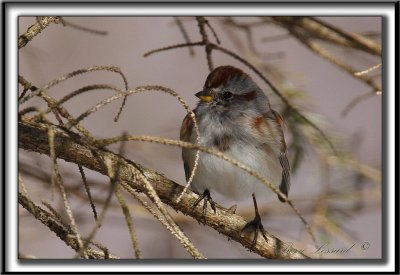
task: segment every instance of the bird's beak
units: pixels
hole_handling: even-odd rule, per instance
[[[210,102],[214,100],[214,96],[207,91],[201,91],[195,94],[195,96],[199,98],[201,101],[206,102]]]

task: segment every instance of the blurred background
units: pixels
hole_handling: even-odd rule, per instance
[[[372,92],[371,87],[315,53],[277,24],[250,17],[227,18],[207,17],[223,46],[244,58],[264,73],[298,109],[324,130],[342,156],[341,161],[333,161],[326,143],[308,126],[296,119],[267,85],[247,67],[231,57],[216,51],[212,55],[214,66],[231,64],[249,73],[269,97],[274,108],[280,111],[287,121],[285,132],[290,142],[289,157],[294,170],[290,197],[304,215],[316,233],[319,244],[326,244],[326,248],[345,249],[355,245],[348,252],[322,255],[326,258],[382,258],[381,163],[382,102],[379,93],[366,97],[347,112],[342,113],[355,97]],[[198,99],[193,95],[201,89],[209,72],[204,47],[193,47],[194,55],[186,48],[170,50],[144,57],[145,52],[158,48],[186,42],[178,24],[183,25],[192,42],[202,41],[195,17],[180,17],[178,21],[172,17],[63,17],[69,25],[51,25],[27,45],[19,50],[19,74],[38,88],[67,73],[96,65],[118,66],[125,75],[131,88],[143,85],[161,85],[172,89],[181,95],[194,108]],[[186,112],[175,98],[159,92],[146,92],[130,96],[118,122],[113,122],[123,100],[113,102],[81,122],[96,138],[114,137],[126,132],[132,135],[148,135],[179,139],[179,129]],[[130,206],[143,258],[191,258],[184,248],[167,230],[133,199],[125,195]],[[299,248],[304,248],[306,253],[312,257],[315,250],[303,224],[287,205],[281,204],[272,193],[270,197],[258,198],[264,225],[268,232]],[[66,245],[52,232],[20,206],[19,229],[19,250],[22,255],[32,255],[39,258],[72,258],[76,252]],[[207,258],[261,258],[237,243],[209,228],[168,208],[191,240]],[[127,142],[125,156],[184,186],[185,180],[180,148],[140,142]],[[49,203],[64,216],[63,202],[50,189],[51,163],[49,157],[19,149],[20,174],[33,201],[40,205],[42,200]],[[125,219],[117,201],[114,197],[102,225],[94,239],[107,247],[111,253],[122,258],[135,258]],[[82,235],[88,234],[95,223],[91,209],[76,165],[58,160],[79,230]],[[320,20],[349,32],[361,34],[377,42],[381,40],[382,17],[321,17]],[[50,89],[48,93],[58,99],[73,91],[90,84],[108,84],[123,88],[123,82],[119,75],[109,72],[91,72],[74,77]],[[358,71],[362,71],[382,62],[378,56],[315,39],[321,46]],[[97,90],[76,97],[63,105],[76,117],[114,92],[105,90]],[[109,179],[99,173],[84,169],[99,213],[109,190]],[[238,205],[237,213],[249,220],[253,218],[253,205],[250,197]],[[37,21],[35,17],[19,17],[19,30],[20,34]],[[377,85],[381,87],[381,67],[367,74]],[[37,97],[19,107],[35,106],[46,109],[47,105]],[[213,199],[226,208],[236,203],[216,194]],[[75,25],[100,31],[107,31],[106,35],[76,29]],[[215,41],[212,32],[208,31],[209,40]],[[368,243],[368,249],[362,249],[363,243]],[[118,145],[109,147],[117,152]]]

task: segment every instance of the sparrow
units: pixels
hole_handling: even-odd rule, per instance
[[[290,188],[290,167],[287,157],[287,150],[283,130],[283,118],[271,107],[269,99],[249,75],[239,69],[232,66],[221,66],[214,69],[207,77],[202,91],[195,94],[200,100],[193,111],[198,124],[200,136],[200,145],[218,150],[228,156],[241,162],[260,174],[273,184],[279,187],[280,191],[287,196]],[[200,153],[198,167],[191,185],[191,189],[200,196],[193,205],[193,209],[204,199],[202,220],[205,225],[207,202],[216,213],[215,203],[212,199],[211,194],[217,192],[232,200],[239,201],[252,196],[255,212],[255,218],[244,226],[241,232],[255,232],[251,248],[256,244],[259,230],[267,242],[266,232],[262,224],[257,205],[256,195],[263,196],[271,192],[262,182],[228,162],[210,154]],[[196,134],[191,116],[185,115],[180,131],[180,139],[187,142],[196,143]],[[196,155],[196,150],[182,148],[182,155],[186,179],[190,177]],[[284,203],[285,199],[278,195],[279,200]]]

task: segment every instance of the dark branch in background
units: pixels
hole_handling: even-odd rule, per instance
[[[224,23],[230,25],[232,25],[244,31],[246,35],[246,38],[248,42],[250,48],[254,53],[258,54],[258,51],[255,46],[252,33],[252,27],[254,26],[253,24],[249,24],[239,23],[235,21],[231,18],[230,17],[226,19],[225,19]]]
[[[202,214],[200,210],[192,211],[192,205],[198,196],[190,192],[183,197],[179,204],[175,202],[183,187],[157,173],[132,162],[104,149],[97,148],[96,151],[97,156],[93,155],[93,150],[90,145],[85,145],[79,137],[69,136],[59,130],[55,130],[54,146],[58,149],[58,157],[70,162],[78,163],[90,169],[101,173],[107,176],[107,172],[102,162],[99,162],[99,158],[104,160],[108,159],[112,162],[114,167],[118,162],[122,163],[120,170],[120,179],[122,186],[126,189],[132,188],[139,191],[146,192],[142,183],[132,175],[132,170],[141,171],[141,174],[151,183],[161,200],[176,210],[192,217],[199,221],[201,220]],[[252,236],[241,236],[241,230],[247,222],[240,216],[230,213],[224,208],[217,206],[217,215],[208,209],[207,218],[207,224],[227,237],[240,243],[245,247],[250,248],[252,244]],[[33,124],[25,122],[19,122],[19,129],[20,136],[19,141],[19,147],[23,149],[49,155],[47,130],[48,126],[44,124]],[[271,234],[267,234],[268,242],[260,239],[254,248],[254,252],[266,258],[293,259],[299,258],[302,259],[308,257],[298,251],[289,249],[286,244]]]
[[[93,29],[83,26],[70,22],[65,20],[65,17],[62,17],[62,23],[66,26],[82,31],[94,34],[101,35],[106,35],[109,33],[106,31]]]
[[[341,113],[341,116],[345,117],[351,110],[351,109],[359,103],[363,101],[368,98],[370,98],[374,96],[376,96],[377,93],[374,90],[373,92],[369,92],[358,96],[356,97],[348,103],[348,104],[343,110]]]
[[[208,20],[203,17],[196,17],[196,19],[198,23],[199,31],[202,37],[202,45],[204,45],[209,69],[209,71],[213,71],[214,67],[211,55],[214,47],[213,46],[214,44],[209,41],[208,35],[205,29],[206,25],[207,26],[211,29],[218,44],[220,43],[218,38],[215,32],[208,22]]]
[[[82,166],[80,165],[78,165],[79,171],[81,175],[85,188],[86,194],[87,192],[88,199],[90,203],[90,207],[91,206],[95,221],[97,222],[98,221],[98,217],[95,205],[94,204],[91,193],[86,177]]]
[[[115,185],[111,182],[107,197],[106,198],[103,204],[103,208],[95,224],[90,232],[86,238],[81,249],[77,251],[79,255],[83,251],[87,251],[87,247],[92,241],[93,243],[93,239],[101,225],[102,225],[103,220],[108,209],[111,203],[112,196],[114,192]],[[94,155],[96,155],[95,151],[92,151]]]
[[[271,20],[288,31],[297,39],[307,47],[314,52],[342,69],[375,89],[375,91],[380,91],[381,87],[374,83],[373,79],[364,75],[356,76],[357,70],[339,59],[321,46],[315,41],[317,39],[330,42],[337,45],[348,47],[366,52],[376,56],[381,56],[381,47],[379,43],[354,33],[350,33],[311,17],[270,17],[266,19],[269,23]]]
[[[174,17],[174,20],[182,34],[184,38],[185,42],[190,44],[191,42],[190,38],[182,22],[179,17]],[[188,47],[190,56],[194,56],[194,51],[192,47]]]
[[[204,42],[200,41],[202,42],[197,42],[187,43],[177,44],[169,46],[156,49],[149,51],[143,54],[143,57],[147,57],[153,54],[169,50],[183,48],[197,46],[203,46],[205,45]]]
[[[334,43],[340,44],[364,51],[376,56],[381,56],[381,50],[382,52],[381,44],[374,41],[356,33],[349,32],[327,23],[314,17],[304,18],[301,20],[302,26],[311,31],[320,38],[325,40],[328,39]],[[336,33],[340,37],[338,38],[334,37]],[[339,38],[344,38],[343,40]],[[327,31],[330,30],[331,32]],[[332,33],[332,35],[329,34]]]

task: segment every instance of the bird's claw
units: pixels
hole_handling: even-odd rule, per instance
[[[201,196],[197,199],[193,205],[192,210],[193,211],[198,204],[203,200],[204,200],[203,205],[202,222],[204,226],[206,222],[206,218],[207,204],[209,202],[212,209],[213,209],[214,213],[216,213],[216,205],[214,201],[212,199],[210,193],[208,189],[206,189]]]
[[[267,236],[266,235],[266,231],[262,225],[260,216],[257,215],[253,220],[247,223],[246,224],[241,231],[242,233],[244,232],[248,233],[250,232],[254,232],[254,236],[250,249],[252,251],[255,246],[256,245],[259,232],[262,234],[266,242],[268,242]]]

